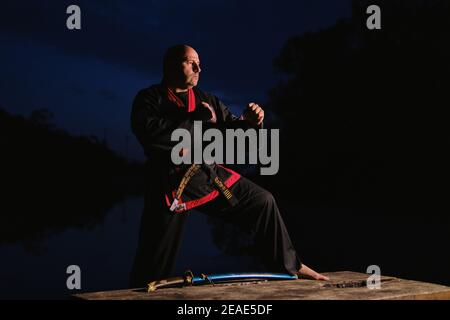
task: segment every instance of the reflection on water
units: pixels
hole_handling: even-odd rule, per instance
[[[30,250],[27,244],[4,244],[0,246],[0,254],[2,262],[0,266],[0,298],[6,299],[23,298],[43,299],[50,298],[67,298],[73,293],[119,289],[127,287],[129,274],[137,243],[137,237],[143,205],[143,197],[130,197],[112,207],[102,220],[95,225],[77,228],[71,227],[41,238],[36,245],[40,250]],[[176,272],[181,273],[187,269],[200,272],[234,270],[236,265],[241,265],[245,259],[225,257],[213,244],[206,217],[193,210],[186,226],[183,243],[176,266]],[[78,265],[81,269],[81,290],[70,291],[66,287],[66,268],[70,265]],[[201,230],[206,232],[196,232]]]
[[[369,265],[375,264],[381,267],[382,274],[450,285],[450,261],[446,248],[450,238],[448,218],[429,216],[425,217],[389,216],[368,210],[320,209],[301,209],[283,210],[288,228],[304,262],[322,271],[351,270],[364,273]],[[71,227],[49,235],[39,242],[39,250],[28,250],[23,244],[4,244],[0,246],[0,298],[67,298],[74,292],[66,289],[66,267],[73,264],[81,267],[81,292],[121,289],[127,287],[128,277],[137,243],[137,235],[143,204],[143,197],[130,197],[111,208],[102,221],[91,227]],[[223,243],[213,243],[224,236],[218,237],[214,234],[218,232],[233,234],[233,230],[218,221],[210,221],[199,212],[191,211],[184,234],[184,241],[180,250],[175,272],[180,275],[186,268],[198,273],[249,271],[254,265],[252,261],[244,256],[232,256],[221,252],[217,247],[224,248]],[[238,241],[231,246],[238,247],[240,238],[232,236]]]
[[[11,298],[63,298],[71,293],[66,287],[66,267],[73,264],[81,267],[82,291],[110,289],[127,286],[127,275],[132,259],[136,239],[133,235],[137,232],[139,217],[139,208],[142,204],[142,199],[138,197],[128,199],[116,205],[109,211],[101,222],[92,227],[68,228],[58,233],[49,236],[40,241],[40,249],[38,253],[27,251],[25,247],[17,244],[0,246],[0,253],[3,262],[0,267],[0,271],[2,287],[0,294],[4,297]]]

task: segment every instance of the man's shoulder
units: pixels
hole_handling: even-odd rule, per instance
[[[150,85],[150,86],[139,90],[132,101],[132,112],[139,112],[143,110],[151,111],[149,110],[157,111],[160,107],[162,103],[162,95],[158,85]]]
[[[162,92],[161,85],[156,84],[154,85],[150,85],[150,86],[139,90],[135,96],[134,101],[134,103],[144,103],[148,104],[149,103],[153,105],[157,105],[161,103],[162,96]]]
[[[137,94],[138,95],[147,95],[145,96],[154,95],[161,95],[161,85],[159,84],[154,84],[139,90]]]

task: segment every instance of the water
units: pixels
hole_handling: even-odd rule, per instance
[[[76,293],[118,289],[127,288],[129,275],[137,244],[137,238],[140,220],[144,201],[142,197],[131,197],[114,206],[96,226],[78,228],[68,228],[57,233],[50,235],[31,247],[20,244],[0,245],[0,299],[62,299],[69,298],[71,294]],[[182,245],[176,267],[176,272],[181,274],[186,269],[209,272],[217,264],[226,269],[242,263],[242,259],[224,256],[213,243],[206,217],[193,210],[187,222],[184,236],[185,240]],[[69,265],[78,265],[81,270],[81,290],[67,290],[66,280],[69,275],[66,271]]]
[[[382,274],[404,278],[450,285],[450,259],[447,246],[450,242],[450,221],[444,214],[425,214],[421,217],[404,215],[392,216],[380,211],[363,209],[300,209],[290,206],[284,212],[287,226],[304,263],[321,271],[333,271],[346,270],[365,272],[368,266],[374,264],[380,266]],[[76,293],[127,288],[128,278],[136,247],[139,224],[143,206],[143,197],[130,197],[112,207],[98,223],[80,227],[69,227],[50,234],[41,240],[22,244],[4,244],[0,246],[0,299],[66,299]],[[252,269],[252,261],[248,257],[223,254],[213,240],[213,232],[227,227],[219,222],[211,223],[200,212],[192,211],[189,216],[175,270],[178,275],[191,268],[195,273],[232,272]],[[81,290],[68,290],[66,284],[68,265],[78,265],[81,269]]]

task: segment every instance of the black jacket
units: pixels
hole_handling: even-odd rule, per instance
[[[171,133],[178,128],[188,129],[193,135],[193,121],[202,121],[203,129],[214,127],[219,129],[234,128],[246,129],[251,127],[248,122],[233,115],[229,110],[216,96],[206,93],[195,87],[193,88],[196,100],[196,109],[192,112],[187,112],[187,108],[181,108],[168,99],[167,90],[163,85],[154,85],[140,91],[134,99],[131,116],[131,124],[132,130],[141,144],[148,159],[146,179],[151,179],[151,183],[160,195],[169,207],[172,202],[175,191],[188,165],[174,165],[171,160],[171,150],[179,142],[171,141]],[[213,199],[219,195],[206,170],[200,170],[191,180],[185,189],[181,201],[187,205],[187,210]],[[240,178],[239,174],[220,165],[213,164],[209,166],[225,184],[228,188]],[[214,108],[218,122],[214,123],[207,122],[211,117],[211,112],[201,104],[202,100]],[[183,94],[179,94],[180,99],[186,99]]]

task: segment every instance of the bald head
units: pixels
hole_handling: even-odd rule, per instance
[[[193,48],[187,45],[176,45],[168,48],[164,55],[163,64],[164,81],[169,85],[174,86],[183,90],[197,85],[200,71],[200,62],[198,54]]]

